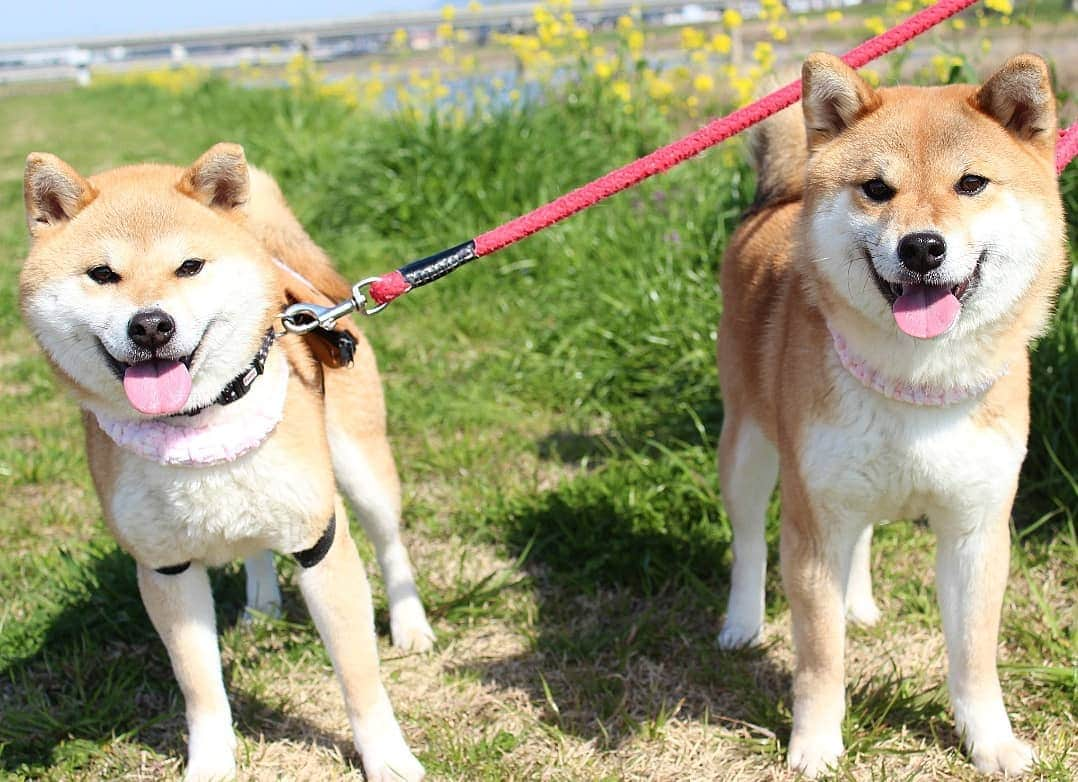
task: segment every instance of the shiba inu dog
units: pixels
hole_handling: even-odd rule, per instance
[[[717,358],[725,412],[719,451],[720,479],[734,532],[732,586],[719,644],[729,648],[757,641],[764,620],[765,510],[777,477],[781,479],[781,569],[790,608],[796,656],[788,765],[813,777],[842,754],[845,621],[873,624],[880,616],[871,594],[868,556],[873,523],[925,515],[938,538],[937,584],[949,664],[948,682],[958,730],[978,770],[1016,774],[1032,764],[1032,748],[1014,736],[1003,702],[996,666],[996,648],[1009,556],[1009,517],[1028,435],[1029,343],[1045,327],[1066,262],[1062,208],[1053,162],[1056,131],[1055,105],[1046,65],[1033,55],[1015,56],[980,86],[873,89],[838,58],[816,53],[803,66],[803,123],[780,118],[756,137],[754,150],[759,172],[758,200],[731,240],[721,271],[723,303]]]
[[[185,700],[189,735],[188,781],[233,776],[235,740],[222,676],[207,568],[246,556],[249,609],[272,611],[280,602],[271,550],[296,555],[299,585],[334,665],[368,780],[420,780],[424,773],[402,736],[380,678],[370,592],[336,485],[349,495],[376,550],[388,589],[393,642],[404,649],[429,650],[434,638],[418,596],[409,558],[399,536],[400,489],[386,434],[382,392],[371,347],[350,324],[334,334],[354,348],[352,368],[323,368],[307,340],[274,332],[277,315],[288,301],[343,300],[349,289],[293,216],[273,179],[247,164],[242,147],[219,143],[186,169],[161,165],[128,166],[85,178],[52,154],[30,154],[25,171],[25,199],[32,246],[21,275],[20,302],[25,318],[55,371],[82,407],[90,470],[110,529],[137,563],[139,589],[148,614],[166,647]]]

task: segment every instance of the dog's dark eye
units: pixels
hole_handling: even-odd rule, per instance
[[[883,202],[890,200],[895,194],[895,189],[885,183],[882,179],[877,178],[867,181],[862,185],[862,189],[866,196],[874,201]]]
[[[99,265],[88,270],[87,274],[92,280],[101,285],[118,283],[121,278],[112,268],[107,265]]]
[[[969,174],[962,177],[955,186],[956,191],[962,195],[975,195],[981,192],[987,185],[988,179],[979,175]]]
[[[187,259],[176,269],[176,276],[181,277],[189,277],[197,275],[203,268],[205,261],[201,259]]]

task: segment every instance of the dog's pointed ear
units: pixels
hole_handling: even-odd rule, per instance
[[[24,198],[27,223],[31,236],[36,238],[44,230],[65,223],[73,218],[96,197],[96,190],[69,165],[55,155],[37,152],[27,155],[24,177]]]
[[[181,192],[212,208],[228,211],[242,207],[247,203],[249,195],[249,173],[243,147],[232,143],[218,143],[201,155],[183,174],[177,186]]]
[[[971,100],[974,107],[996,120],[1013,135],[1032,144],[1054,150],[1057,120],[1055,102],[1047,66],[1040,57],[1030,54],[1022,54],[1011,58],[980,87]]]
[[[880,99],[876,92],[851,68],[840,59],[827,53],[817,52],[808,57],[802,66],[802,100],[808,143],[810,149],[838,135],[862,117],[879,107]]]

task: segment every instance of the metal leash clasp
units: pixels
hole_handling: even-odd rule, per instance
[[[352,297],[331,307],[302,302],[291,305],[284,310],[279,317],[286,332],[297,334],[305,334],[319,328],[331,330],[339,319],[357,311],[369,316],[381,311],[388,305],[382,304],[372,307],[363,290],[380,278],[368,277],[352,286]]]

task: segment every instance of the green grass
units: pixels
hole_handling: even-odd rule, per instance
[[[714,749],[750,764],[740,778],[764,778],[777,771],[789,730],[789,657],[780,629],[764,650],[728,654],[713,645],[727,587],[729,534],[715,477],[714,450],[722,414],[712,357],[721,298],[716,281],[717,262],[754,185],[740,156],[718,150],[401,300],[364,326],[376,348],[387,392],[393,440],[405,485],[407,525],[442,650],[434,662],[388,656],[385,674],[405,728],[435,779],[629,779],[694,762]],[[183,752],[183,708],[164,653],[138,601],[132,564],[105,533],[86,472],[78,418],[20,323],[15,303],[19,260],[26,248],[21,206],[21,162],[29,150],[53,151],[86,172],[147,159],[185,163],[219,139],[242,142],[251,161],[275,174],[305,225],[351,279],[377,274],[476,234],[671,139],[679,130],[657,115],[628,116],[600,95],[507,111],[490,121],[464,126],[355,116],[336,104],[213,83],[178,97],[140,88],[111,88],[0,100],[0,240],[5,252],[0,268],[0,486],[5,547],[0,557],[0,777],[53,779],[172,775]],[[1075,644],[1071,605],[1077,584],[1075,512],[1078,501],[1078,278],[1072,274],[1051,331],[1035,350],[1034,427],[1015,514],[1017,532],[1003,630],[1003,685],[1019,731],[1041,748],[1043,778],[1063,780],[1074,774]],[[907,778],[931,758],[930,775],[971,775],[956,746],[937,660],[918,660],[916,650],[939,644],[939,619],[931,580],[932,536],[919,524],[894,524],[879,531],[874,551],[877,590],[887,618],[881,627],[853,633],[844,778]],[[272,760],[273,749],[300,735],[336,775],[356,767],[345,733],[323,726],[309,701],[340,710],[324,653],[294,589],[286,590],[286,619],[249,628],[238,625],[243,580],[235,566],[214,574],[226,674],[247,769]],[[1062,178],[1072,242],[1078,237],[1078,168]],[[772,569],[768,618],[781,618],[785,604]],[[702,736],[697,753],[672,761],[666,753]],[[507,640],[493,651],[472,651],[488,635]],[[425,685],[439,695],[410,700]]]

